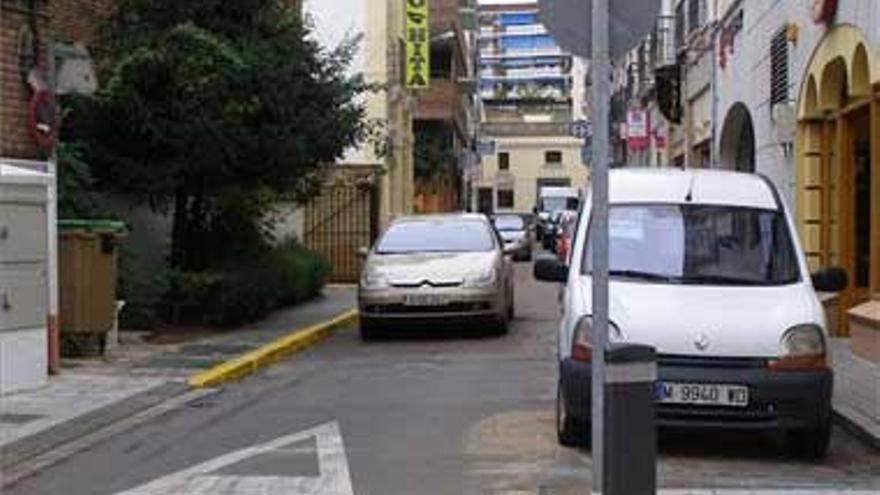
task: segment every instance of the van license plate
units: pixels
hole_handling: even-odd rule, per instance
[[[655,398],[659,403],[716,406],[747,407],[749,399],[748,387],[735,385],[689,383],[657,382],[655,386]]]
[[[448,296],[432,294],[413,294],[404,296],[404,304],[408,306],[443,306],[449,304]]]

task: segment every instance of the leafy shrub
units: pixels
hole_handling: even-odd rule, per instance
[[[165,300],[169,321],[173,323],[233,326],[256,320],[265,316],[274,309],[303,302],[317,296],[322,288],[329,270],[326,261],[317,254],[293,243],[286,244],[266,251],[248,261],[216,271],[191,272],[173,271],[168,275],[168,288]]]

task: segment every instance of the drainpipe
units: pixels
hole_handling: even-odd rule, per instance
[[[712,22],[711,43],[711,57],[712,61],[711,82],[711,124],[710,159],[709,168],[719,168],[718,157],[718,151],[716,143],[717,133],[718,111],[718,86],[717,82],[718,74],[718,59],[717,55],[718,35],[720,31],[720,16],[718,10],[718,0],[714,0],[713,5],[713,13],[715,18]]]

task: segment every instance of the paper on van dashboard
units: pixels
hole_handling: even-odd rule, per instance
[[[611,218],[609,221],[609,233],[611,238],[618,239],[633,240],[640,241],[644,240],[645,235],[643,223],[639,220],[623,218]]]

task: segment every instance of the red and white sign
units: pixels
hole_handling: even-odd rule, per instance
[[[44,90],[39,90],[33,96],[30,105],[30,120],[29,124],[32,136],[40,147],[48,149],[52,147],[56,138],[57,112],[54,97],[50,91]]]
[[[666,147],[666,137],[663,131],[659,128],[652,129],[652,135],[654,140],[654,144],[657,149],[662,149]]]
[[[839,0],[814,0],[812,8],[812,17],[815,23],[828,24],[834,19],[838,9]]]
[[[627,132],[627,140],[628,148],[632,150],[640,150],[649,147],[650,126],[647,114],[644,110],[638,109],[631,109],[627,114],[627,122],[626,126]]]

